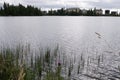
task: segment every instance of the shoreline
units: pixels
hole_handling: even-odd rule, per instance
[[[1,17],[120,17],[120,16],[103,16],[105,15],[99,16],[83,16],[79,15],[81,16],[71,15],[73,16],[67,15],[45,15],[41,16],[0,16]]]

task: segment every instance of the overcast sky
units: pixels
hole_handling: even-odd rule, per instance
[[[74,7],[87,8],[94,8],[95,7],[99,8],[103,8],[116,9],[114,8],[119,9],[120,7],[120,0],[0,0],[0,3],[7,2],[11,4],[16,4],[20,3],[24,5],[29,5],[27,4],[32,5],[43,8],[55,8],[68,7],[66,8],[70,7]]]

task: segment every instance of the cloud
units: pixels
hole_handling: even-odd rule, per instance
[[[87,8],[91,8],[95,7],[102,8],[120,8],[120,7],[119,3],[120,5],[120,0],[0,0],[0,3],[7,2],[11,4],[16,4],[20,3],[24,5],[29,5],[27,4],[32,5],[43,8],[54,8],[69,7],[74,7]]]
[[[120,7],[119,3],[120,5],[120,1],[116,0],[107,0],[105,1],[93,2],[86,2],[89,4],[94,7],[103,8],[107,8],[111,9],[114,8],[119,9]]]

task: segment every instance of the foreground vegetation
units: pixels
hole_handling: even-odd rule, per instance
[[[104,55],[99,55],[95,57],[90,57],[89,55],[86,59],[82,53],[77,59],[75,58],[69,58],[59,50],[59,47],[57,47],[53,50],[48,48],[44,50],[40,49],[39,51],[33,52],[31,49],[30,45],[23,46],[19,45],[14,48],[8,48],[10,47],[4,48],[4,47],[0,49],[0,80],[113,80],[120,79],[120,77],[119,56],[113,55],[112,56],[110,63],[107,62]],[[108,53],[110,53],[109,51]]]
[[[37,56],[33,56],[33,54],[30,54],[30,48],[31,47],[27,46],[25,48],[22,46],[18,46],[18,47],[14,49],[6,48],[1,50],[0,55],[0,80],[63,80],[63,77],[61,75],[61,63],[56,63],[56,65],[53,65],[57,56],[57,49],[53,50],[55,51],[54,54],[51,54],[51,52],[48,48],[45,52],[39,52]]]

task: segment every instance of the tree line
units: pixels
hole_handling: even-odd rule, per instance
[[[39,9],[29,5],[26,6],[28,7],[26,7],[21,4],[17,5],[18,6],[12,5],[7,4],[9,3],[4,3],[2,8],[1,6],[0,12],[0,15],[3,16],[41,16],[42,15],[42,11]]]

